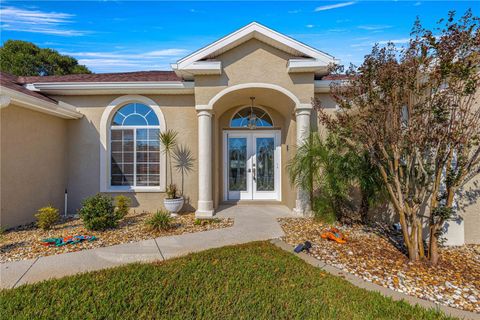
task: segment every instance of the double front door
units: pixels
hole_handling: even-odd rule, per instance
[[[280,200],[280,151],[280,131],[277,130],[259,131],[224,131],[224,200]]]

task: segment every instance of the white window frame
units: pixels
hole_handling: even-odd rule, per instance
[[[231,117],[228,124],[229,128],[236,129],[246,129],[249,127],[232,127],[231,124],[237,114],[245,109],[249,109],[252,107],[249,105],[244,105],[244,106],[237,108]],[[253,107],[262,110],[270,119],[272,123],[272,126],[258,127],[256,128],[265,129],[271,129],[275,128],[275,124],[273,119],[271,115],[264,107],[259,105],[256,105]]]
[[[105,109],[102,115],[100,123],[100,192],[165,192],[166,186],[166,156],[160,144],[160,169],[159,186],[136,186],[136,152],[134,154],[134,174],[135,180],[133,186],[111,186],[111,128],[121,129],[119,128],[134,130],[134,141],[136,150],[136,128],[143,128],[158,129],[163,133],[166,129],[166,122],[159,106],[152,99],[139,95],[125,95],[117,98],[110,103]],[[112,126],[111,123],[116,111],[130,103],[135,103],[144,104],[150,107],[155,113],[159,122],[159,126]]]

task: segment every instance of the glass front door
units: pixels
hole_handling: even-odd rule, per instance
[[[224,155],[225,165],[224,176],[225,200],[280,200],[279,189],[280,183],[280,132],[271,130],[258,132],[226,131],[224,134]]]

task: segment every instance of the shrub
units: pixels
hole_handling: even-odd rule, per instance
[[[171,184],[167,186],[166,191],[167,199],[176,199],[178,198],[177,193],[177,186],[175,184]]]
[[[100,194],[90,197],[86,198],[82,203],[82,207],[79,211],[79,214],[83,221],[85,228],[89,230],[104,230],[108,228],[112,228],[116,227],[120,219],[119,215],[115,212],[115,208],[113,204],[113,200],[111,197]]]
[[[116,209],[116,213],[119,219],[121,219],[125,217],[128,214],[131,203],[131,199],[125,196],[121,195],[115,197]]]
[[[207,225],[221,222],[221,220],[217,218],[211,219],[200,219],[196,218],[194,222],[194,225],[199,225],[203,226]]]
[[[58,221],[60,217],[59,214],[59,210],[51,206],[47,206],[47,207],[40,208],[35,215],[35,216],[37,220],[36,225],[40,228],[44,230],[48,230],[49,229]]]
[[[171,223],[172,219],[170,215],[167,211],[157,211],[151,218],[146,221],[146,225],[152,230],[157,231],[167,230],[171,228]]]
[[[5,233],[6,232],[6,228],[2,226],[0,226],[0,242],[3,242]]]

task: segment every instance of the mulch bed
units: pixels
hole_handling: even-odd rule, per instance
[[[331,227],[305,218],[287,218],[279,220],[286,235],[283,239],[292,246],[308,240],[312,243],[311,255],[336,267],[374,283],[406,294],[464,310],[480,313],[480,245],[467,245],[459,247],[446,247],[440,249],[440,260],[438,266],[432,266],[425,262],[410,263],[408,258],[397,249],[401,235],[395,233],[380,225],[366,227],[358,225],[348,226],[341,225],[336,227],[347,236],[348,240],[346,244],[341,244],[321,238],[321,233]]]
[[[195,224],[195,217],[194,213],[182,214],[175,218],[172,223],[172,229],[165,231],[152,231],[145,225],[145,221],[153,215],[153,213],[131,213],[121,220],[117,228],[103,231],[89,231],[84,228],[81,218],[73,218],[65,219],[51,229],[46,231],[38,228],[33,225],[24,226],[5,232],[0,243],[0,263],[11,261],[21,260],[69,252],[73,252],[88,249],[109,246],[117,244],[140,241],[162,236],[179,235],[185,233],[191,233],[229,227],[233,225],[233,219],[216,219],[208,221],[204,219],[202,224]],[[80,243],[58,247],[48,247],[41,244],[42,239],[54,237],[64,237],[78,235],[92,235],[98,238],[94,241],[85,241]]]

